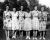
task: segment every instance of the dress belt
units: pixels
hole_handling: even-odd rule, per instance
[[[37,16],[32,16],[35,17],[39,17]]]
[[[29,17],[24,17],[27,18],[31,18]]]

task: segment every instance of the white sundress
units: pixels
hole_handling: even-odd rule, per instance
[[[12,30],[18,30],[19,29],[18,20],[17,18],[18,14],[17,12],[12,12]]]
[[[17,17],[18,17],[18,10],[15,15],[15,17],[16,21],[15,19],[16,23],[15,21],[16,26],[16,30],[19,30],[19,21]]]
[[[28,31],[32,30],[31,23],[31,17],[30,19],[31,15],[31,14],[27,12],[25,12],[25,17],[24,24],[24,28],[22,28],[26,31]]]

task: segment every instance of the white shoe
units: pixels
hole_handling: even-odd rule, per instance
[[[14,35],[12,38],[16,38]]]
[[[29,35],[28,38],[29,39],[30,39]]]
[[[38,38],[41,40],[42,38],[43,37]]]
[[[30,37],[28,36],[25,38],[28,39]]]
[[[37,40],[36,36],[35,39]]]
[[[45,37],[42,38],[45,40]]]
[[[6,40],[10,40],[10,38],[8,36]]]
[[[35,39],[33,36],[33,40]]]

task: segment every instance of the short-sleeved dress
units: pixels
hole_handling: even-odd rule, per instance
[[[11,12],[12,18],[12,30],[18,30],[19,29],[19,25],[17,17],[18,16],[18,12]]]
[[[32,24],[32,29],[35,30],[39,30],[39,24],[38,13],[39,15],[38,11],[34,10],[33,12],[32,10],[32,17],[33,15]]]
[[[43,16],[43,21],[40,22],[40,27],[39,31],[45,31],[46,30],[47,18],[47,14],[49,13],[45,12],[42,12]]]
[[[19,15],[19,30],[23,30],[24,24],[24,11],[18,11]]]
[[[5,20],[4,18],[3,20],[3,24],[4,26],[3,25],[4,29],[11,30],[11,20],[10,15],[10,11],[4,11]]]
[[[22,28],[26,31],[28,31],[32,30],[31,23],[31,17],[30,19],[31,15],[31,14],[27,12],[25,12],[25,17],[24,24],[24,28]]]

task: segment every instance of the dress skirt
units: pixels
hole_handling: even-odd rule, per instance
[[[46,29],[46,22],[45,21],[41,21],[40,24],[39,31],[45,31]]]
[[[3,21],[3,26],[4,24],[3,28],[7,30],[12,30],[11,21],[10,19],[7,19]]]
[[[32,20],[32,29],[35,30],[39,30],[39,21],[37,17],[34,17]]]
[[[31,19],[29,18],[25,18],[24,23],[24,28],[22,28],[26,31],[28,31],[32,30],[31,23]]]
[[[19,24],[18,20],[12,20],[12,30],[19,30]]]
[[[15,29],[18,30],[19,30],[19,22],[20,21],[16,20],[15,25]]]
[[[24,18],[23,17],[19,17],[19,30],[23,30],[24,24]]]

